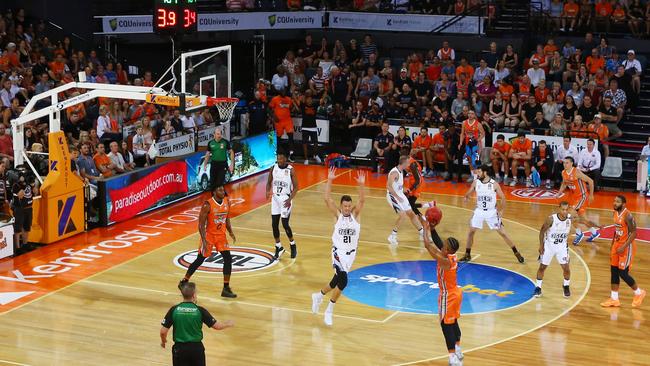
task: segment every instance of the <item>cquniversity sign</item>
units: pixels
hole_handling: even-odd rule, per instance
[[[404,261],[372,265],[355,270],[349,273],[349,284],[343,293],[352,300],[375,307],[404,312],[437,314],[438,310],[438,302],[439,288],[436,276],[437,265],[435,261]],[[463,292],[463,300],[461,312],[465,314],[489,312],[506,309],[525,303],[531,299],[535,285],[531,280],[516,272],[483,264],[469,263],[458,263],[458,284]]]

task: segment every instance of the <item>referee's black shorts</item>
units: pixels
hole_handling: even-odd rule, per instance
[[[173,362],[173,366],[206,366],[205,350],[202,342],[191,342],[189,343],[175,343],[172,348]]]
[[[224,161],[225,162],[218,162],[212,161],[210,165],[210,192],[213,192],[216,187],[225,185],[226,181],[226,176],[228,169],[228,163]]]

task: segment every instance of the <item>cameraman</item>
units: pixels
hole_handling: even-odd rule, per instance
[[[34,196],[38,194],[38,186],[35,177],[30,177],[28,180],[24,171],[20,171],[18,180],[12,186],[13,197],[11,205],[15,220],[14,225],[14,233],[15,250],[16,254],[21,254],[21,249],[27,245],[29,232],[31,230],[33,215],[32,205]]]

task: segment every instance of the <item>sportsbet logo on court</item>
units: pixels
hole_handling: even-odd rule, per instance
[[[380,308],[403,312],[436,314],[438,310],[439,287],[437,281],[437,266],[435,261],[425,261],[421,260],[384,263],[364,267],[351,271],[349,275],[349,284],[343,295],[361,303]],[[530,301],[535,285],[530,279],[513,271],[493,266],[474,263],[461,263],[457,272],[458,286],[462,289],[464,296],[461,310],[462,314],[481,313],[506,309]]]
[[[427,281],[419,281],[411,279],[391,277],[371,274],[362,277],[359,279],[372,283],[380,282],[385,283],[394,283],[399,285],[416,286],[414,287],[423,286],[433,289],[439,289],[438,283]],[[472,284],[468,284],[464,286],[459,286],[464,293],[477,293],[481,295],[495,295],[499,297],[506,297],[515,293],[512,291],[501,291],[493,289],[482,289]]]

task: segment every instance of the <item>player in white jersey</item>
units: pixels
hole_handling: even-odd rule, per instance
[[[333,313],[335,304],[348,282],[348,274],[356,256],[360,232],[360,217],[365,201],[364,185],[366,177],[364,172],[358,171],[357,177],[359,196],[357,204],[353,206],[352,198],[348,195],[343,195],[340,200],[340,206],[337,206],[331,197],[331,188],[332,182],[336,175],[336,168],[330,168],[325,191],[325,204],[336,220],[332,236],[332,263],[335,273],[331,281],[318,292],[312,294],[312,310],[314,314],[318,313],[320,304],[327,293],[332,292],[327,308],[324,314],[324,321],[326,325],[331,326],[333,322]]]
[[[464,196],[466,202],[472,193],[476,191],[477,204],[470,222],[465,255],[458,261],[466,262],[471,260],[471,252],[474,236],[476,231],[483,228],[483,223],[486,222],[491,230],[496,230],[504,240],[506,244],[510,247],[520,263],[524,263],[524,258],[518,251],[515,245],[506,232],[502,224],[501,218],[503,210],[505,209],[506,198],[498,183],[490,177],[489,173],[491,169],[488,165],[481,165],[478,170],[478,179],[474,180],[470,188]],[[500,205],[496,202],[498,197]]]
[[[286,251],[281,244],[279,226],[280,220],[290,242],[291,258],[295,258],[297,254],[297,249],[289,222],[292,206],[292,201],[298,190],[298,183],[296,174],[292,166],[288,164],[286,155],[282,152],[278,152],[277,157],[277,162],[269,171],[268,179],[266,187],[266,199],[271,198],[271,210],[273,235],[275,240],[275,259],[277,260]]]
[[[570,290],[569,286],[570,280],[569,254],[567,241],[572,227],[572,218],[569,214],[570,207],[568,201],[561,201],[558,212],[552,215],[548,216],[540,230],[539,239],[540,266],[537,272],[536,285],[534,296],[538,297],[542,296],[542,282],[545,271],[554,256],[562,268],[564,277],[563,288],[564,297],[570,297]]]
[[[404,192],[404,172],[409,166],[409,155],[400,155],[399,164],[389,172],[387,180],[387,192],[386,196],[388,202],[398,215],[396,222],[388,240],[391,245],[398,245],[397,234],[398,229],[402,221],[408,217],[419,233],[420,240],[423,240],[424,230],[418,216],[414,213]]]

